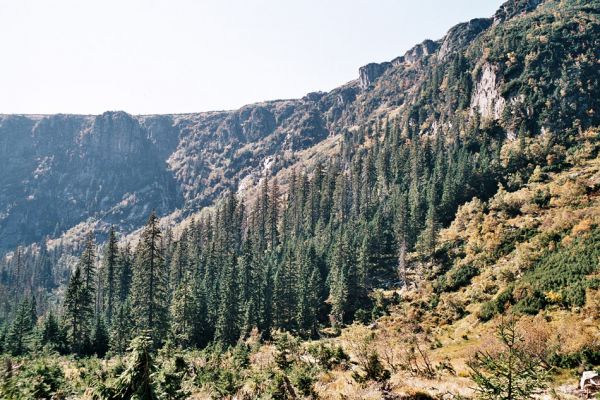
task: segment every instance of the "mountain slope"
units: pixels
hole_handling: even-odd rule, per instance
[[[600,1],[573,0],[511,0],[492,17],[459,24],[439,41],[425,41],[393,61],[361,67],[358,79],[328,93],[312,93],[301,99],[266,102],[231,111],[167,116],[133,116],[112,112],[100,116],[4,117],[3,166],[11,171],[1,196],[9,201],[1,217],[19,238],[21,222],[40,228],[29,236],[43,235],[51,221],[37,223],[43,204],[56,208],[56,240],[18,248],[0,261],[0,349],[21,368],[10,368],[0,392],[27,393],[27,376],[44,370],[54,378],[46,386],[75,395],[111,397],[134,390],[136,363],[159,359],[158,372],[140,378],[164,397],[233,398],[366,398],[381,399],[474,396],[468,363],[478,349],[503,362],[492,332],[502,321],[517,321],[519,359],[536,371],[525,391],[547,383],[547,394],[574,394],[574,378],[582,371],[600,366],[598,327],[599,209]],[[125,369],[116,356],[101,364],[95,356],[124,352],[135,336]],[[110,222],[118,225],[107,243],[93,240]],[[67,235],[86,236],[82,249],[69,244],[64,231],[74,226]],[[143,228],[130,235],[153,207],[164,217],[162,226],[153,212]],[[54,353],[38,357],[42,344]],[[73,354],[81,357],[73,374]],[[73,380],[54,385],[64,374]]]
[[[543,114],[531,115],[529,130],[562,128],[576,118],[585,126],[596,122],[597,114],[590,114],[598,100],[592,95],[585,102],[577,101],[577,116],[556,126],[559,109],[572,115],[573,99],[567,94],[561,97],[561,105],[529,104],[529,98],[547,99],[560,89],[561,74],[573,75],[556,64],[545,77],[548,59],[557,62],[582,54],[596,43],[593,5],[575,5],[552,16],[552,32],[574,29],[573,43],[552,48],[544,43],[555,43],[543,30],[546,22],[532,14],[540,1],[509,1],[492,18],[474,20],[455,26],[440,40],[423,42],[391,62],[363,66],[359,72],[359,79],[326,93],[311,93],[301,99],[273,101],[246,106],[238,110],[181,115],[131,116],[121,112],[109,112],[99,116],[0,116],[0,166],[5,173],[0,177],[0,245],[4,250],[41,239],[47,235],[58,237],[73,226],[88,220],[102,233],[113,223],[126,232],[138,227],[149,210],[154,208],[163,216],[182,209],[185,214],[209,204],[227,188],[235,189],[242,180],[247,186],[257,182],[267,169],[276,171],[297,161],[294,152],[314,146],[330,136],[345,134],[366,128],[374,121],[395,116],[403,118],[424,134],[450,131],[453,118],[464,119],[459,111],[479,112],[483,120],[495,119],[513,136],[518,129],[517,113]],[[575,73],[592,94],[596,89],[595,64],[589,60],[578,60]],[[534,23],[540,27],[530,33],[539,37],[532,41],[510,37],[510,32],[521,25]],[[589,8],[587,27],[564,25],[585,6]],[[511,43],[526,44],[527,48],[514,49],[511,56]],[[547,15],[554,2],[549,1],[541,6]],[[539,88],[530,86],[531,79],[541,84]],[[494,43],[501,36],[505,42]]]

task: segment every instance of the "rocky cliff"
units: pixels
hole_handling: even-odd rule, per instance
[[[422,134],[452,133],[457,125],[453,121],[465,111],[496,122],[508,133],[515,129],[512,122],[520,112],[552,129],[559,116],[542,110],[551,91],[562,90],[568,94],[560,101],[569,101],[568,90],[559,88],[561,76],[538,76],[532,73],[532,66],[544,64],[544,59],[575,59],[594,35],[575,26],[574,44],[567,55],[563,49],[543,49],[543,36],[526,41],[516,38],[504,40],[536,46],[527,57],[504,52],[495,40],[499,37],[509,37],[513,25],[519,24],[522,16],[542,8],[540,0],[509,0],[491,19],[478,19],[457,25],[438,41],[427,40],[388,62],[368,64],[360,69],[358,78],[327,93],[311,93],[300,99],[270,101],[245,106],[237,110],[175,115],[132,116],[123,112],[109,112],[96,116],[68,115],[0,115],[0,251],[37,241],[47,236],[58,237],[74,226],[87,221],[101,231],[113,224],[123,231],[130,231],[140,226],[152,208],[162,216],[177,212],[179,216],[189,214],[210,203],[229,187],[235,191],[242,180],[247,184],[257,181],[265,172],[265,164],[273,173],[296,162],[300,150],[312,148],[329,137],[369,128],[369,124],[389,118],[401,118],[407,127]],[[584,126],[597,116],[588,112],[599,100],[591,95],[575,114]],[[529,97],[540,103],[526,104],[519,99],[525,98],[528,90],[538,91]],[[528,128],[538,131],[542,127],[532,122]],[[550,9],[555,1],[546,0],[544,5]],[[597,67],[591,59],[590,71]],[[580,71],[588,64],[580,63]]]

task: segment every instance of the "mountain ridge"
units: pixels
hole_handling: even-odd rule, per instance
[[[245,179],[257,182],[263,173],[264,163],[269,159],[274,172],[294,162],[292,152],[310,147],[330,136],[345,134],[364,128],[405,105],[428,64],[427,58],[435,57],[441,64],[452,54],[465,47],[495,24],[536,9],[542,1],[510,1],[503,4],[493,17],[476,19],[455,25],[438,41],[426,40],[388,62],[368,64],[359,68],[358,78],[327,92],[311,92],[301,98],[263,101],[243,106],[235,110],[211,111],[195,113],[134,115],[119,111],[108,111],[99,115],[56,114],[52,115],[0,114],[0,156],[6,160],[21,158],[10,165],[6,162],[1,167],[11,172],[0,180],[0,242],[3,249],[38,241],[47,235],[57,237],[81,221],[91,218],[100,220],[99,232],[106,232],[109,225],[115,224],[125,231],[139,227],[143,221],[142,214],[155,207],[162,216],[179,209],[196,210],[211,203],[225,190],[236,190],[237,183]],[[141,179],[129,180],[118,176],[125,165],[115,158],[108,159],[103,168],[112,171],[113,176],[98,180],[93,200],[80,175],[81,187],[73,187],[61,194],[55,192],[51,195],[62,201],[59,207],[49,207],[47,220],[37,212],[40,193],[52,192],[56,183],[70,174],[57,169],[60,164],[66,170],[74,162],[78,170],[102,169],[85,149],[86,145],[95,146],[99,154],[115,150],[121,157],[135,161],[135,168],[141,168],[141,157],[149,160],[145,167],[159,178],[154,183]],[[87,206],[71,205],[72,216],[60,213],[70,202],[85,202]],[[124,154],[120,146],[133,145],[133,141],[143,148],[142,153],[131,147]],[[122,188],[114,193],[105,193],[99,186]],[[161,201],[153,185],[168,193]],[[19,234],[19,226],[30,226],[29,233]],[[112,135],[112,140],[100,140],[98,135]],[[103,132],[96,122],[112,128]],[[112,143],[121,134],[125,143]],[[488,109],[478,104],[480,112]],[[46,208],[53,202],[47,198]],[[66,153],[61,162],[61,151]]]

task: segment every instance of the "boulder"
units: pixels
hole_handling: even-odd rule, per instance
[[[600,376],[597,372],[593,371],[585,371],[582,375],[580,381],[580,389],[588,394],[600,391]]]

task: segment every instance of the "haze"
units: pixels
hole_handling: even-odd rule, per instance
[[[317,0],[287,1],[276,0],[166,1],[84,1],[78,0],[42,1],[0,1],[0,47],[3,53],[0,68],[0,113],[25,113],[32,114],[67,113],[96,114],[108,110],[123,110],[135,114],[192,112],[237,108],[245,104],[270,99],[302,97],[306,92],[331,89],[357,77],[359,67],[367,63],[390,60],[426,38],[438,39],[454,24],[477,17],[490,17],[503,1],[497,0],[422,0],[417,2],[394,0]]]

